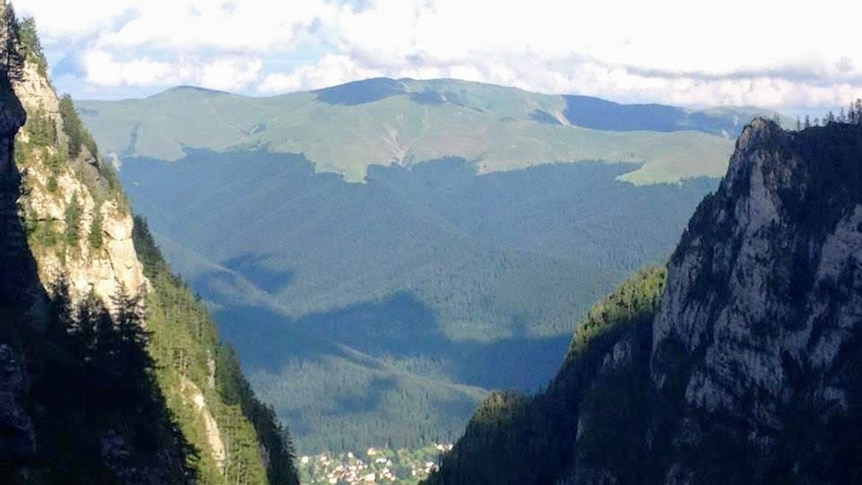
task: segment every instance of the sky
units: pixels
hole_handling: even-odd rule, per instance
[[[831,109],[862,96],[862,53],[852,21],[842,23],[841,14],[849,9],[846,1],[822,0],[807,4],[768,0],[681,1],[673,0],[602,0],[589,2],[554,0],[288,0],[10,0],[19,17],[34,17],[57,89],[79,99],[112,99],[147,96],[177,85],[191,85],[255,96],[263,96],[321,88],[370,77],[453,78],[505,85],[548,94],[584,94],[622,102],[652,102],[694,107],[734,105],[767,107],[790,113]]]

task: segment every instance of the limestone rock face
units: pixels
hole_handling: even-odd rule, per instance
[[[94,155],[85,148],[77,159],[63,160],[69,141],[64,132],[59,100],[50,84],[33,63],[26,62],[20,79],[12,82],[14,91],[30,118],[40,120],[52,127],[56,137],[53,143],[40,147],[29,122],[17,137],[26,154],[21,162],[22,183],[26,188],[18,202],[27,220],[36,225],[35,234],[54,234],[53,239],[62,238],[60,245],[46,235],[47,244],[31,244],[42,283],[49,289],[61,279],[67,283],[72,301],[77,301],[93,292],[109,309],[114,310],[113,298],[122,293],[131,297],[142,296],[149,287],[133,245],[132,236],[133,220],[126,203],[119,192],[99,190],[105,184]]]
[[[61,123],[60,116],[59,100],[55,92],[46,78],[40,74],[37,66],[31,62],[27,62],[24,66],[21,78],[13,83],[14,90],[16,95],[27,112],[32,112],[37,109],[40,109],[53,120],[57,123]]]
[[[158,289],[186,298],[187,305],[135,300],[155,291],[145,276],[133,242],[134,222],[115,173],[98,157],[96,147],[67,98],[58,99],[46,77],[47,68],[31,21],[18,22],[5,0],[0,0],[0,483],[115,483],[148,485],[211,482],[210,476],[221,472],[225,482],[267,483],[267,468],[262,457],[269,453],[255,441],[259,402],[244,395],[235,403],[216,389],[217,341],[203,306],[173,280]],[[288,483],[298,483],[279,427],[264,415],[265,430],[282,464],[272,465],[275,475],[289,473]],[[161,274],[165,265],[148,233],[145,239]],[[183,315],[195,315],[198,332],[193,336]],[[182,352],[182,366],[175,365],[170,356]],[[229,377],[237,386],[248,386],[240,376]],[[198,366],[208,369],[205,378],[193,372]],[[100,300],[114,318],[88,298]],[[129,325],[151,325],[146,333]],[[236,362],[227,358],[226,364],[238,370]],[[205,436],[195,434],[199,424]]]
[[[681,450],[693,450],[715,440],[736,441],[764,463],[783,453],[782,442],[793,437],[793,420],[811,416],[810,429],[826,428],[858,404],[849,395],[858,392],[858,380],[852,371],[856,357],[852,349],[862,329],[862,157],[862,128],[849,125],[832,125],[796,133],[783,131],[769,121],[757,120],[743,131],[721,187],[700,205],[669,265],[667,287],[653,330],[652,380],[665,403],[674,403],[684,412],[667,427],[675,457],[667,468],[666,483],[689,483],[703,477],[702,472]]]
[[[434,484],[521,483],[554,483],[558,485],[639,484],[831,484],[862,483],[862,444],[857,435],[862,426],[862,124],[835,123],[791,133],[766,120],[755,120],[743,130],[721,186],[700,204],[669,263],[663,289],[650,284],[652,277],[621,288],[590,311],[608,320],[587,318],[577,333],[562,369],[546,391],[524,405],[527,410],[516,417],[480,411],[476,416],[501,424],[491,432],[468,431],[429,482]]]

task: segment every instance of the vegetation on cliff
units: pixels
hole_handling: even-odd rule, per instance
[[[198,465],[205,483],[219,483],[226,478],[229,483],[258,483],[285,484],[298,483],[293,462],[293,450],[288,431],[278,423],[271,408],[264,405],[256,398],[242,374],[234,352],[228,345],[219,342],[214,324],[206,308],[189,290],[180,278],[170,272],[143,219],[136,219],[134,234],[135,246],[154,291],[147,298],[148,317],[147,324],[152,336],[150,349],[159,369],[156,374],[169,406],[177,415],[180,428],[195,443],[205,443],[207,431],[199,414],[189,404],[189,398],[182,384],[184,380],[192,382],[202,393],[221,433],[226,450],[226,456],[222,465],[216,464],[211,455],[201,453]],[[261,460],[260,451],[262,446],[267,460]]]
[[[0,412],[0,482],[45,484],[90,483],[298,484],[289,434],[275,419],[273,412],[254,397],[231,350],[220,343],[206,309],[168,269],[143,222],[133,228],[129,207],[112,167],[105,163],[67,96],[59,100],[45,77],[44,60],[32,20],[18,22],[5,2],[0,1],[0,12],[5,20],[5,64],[0,75],[4,116],[25,108],[27,123],[22,114],[2,127],[0,178],[2,241],[0,248]]]
[[[449,485],[482,483],[507,484],[539,484],[556,483],[577,459],[575,442],[584,433],[590,441],[589,449],[619,464],[621,469],[636,473],[635,463],[644,458],[642,449],[632,445],[627,433],[638,432],[644,425],[643,417],[631,412],[647,398],[644,385],[648,370],[649,331],[664,286],[665,270],[660,268],[648,268],[638,272],[593,307],[576,332],[564,365],[545,391],[533,397],[511,392],[494,392],[484,401],[468,425],[463,436],[451,451],[443,456],[440,469],[424,483]],[[599,423],[608,418],[618,425],[584,430],[581,421],[586,414]],[[619,362],[609,363],[608,353],[619,354]]]

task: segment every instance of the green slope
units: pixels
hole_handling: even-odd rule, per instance
[[[143,220],[136,218],[133,234],[135,247],[153,290],[147,301],[147,329],[150,333],[150,350],[157,370],[155,374],[170,409],[174,412],[178,427],[190,441],[198,446],[205,441],[208,431],[195,409],[189,405],[187,396],[180,390],[193,383],[207,402],[212,416],[229,451],[223,466],[219,467],[209,455],[201,452],[196,464],[200,483],[218,483],[234,480],[247,480],[255,483],[298,484],[297,472],[292,461],[293,446],[286,427],[277,421],[272,410],[257,398],[239,368],[238,358],[231,347],[219,341],[215,325],[206,308],[189,290],[179,277],[172,273]],[[261,449],[265,450],[267,460],[261,460]]]
[[[534,389],[544,384],[557,367],[575,322],[591,301],[645,261],[661,261],[677,239],[683,221],[715,181],[705,179],[640,187],[614,180],[634,167],[624,164],[560,164],[477,176],[469,163],[455,159],[415,165],[409,168],[371,166],[366,184],[349,184],[333,174],[315,174],[309,162],[300,157],[258,152],[215,153],[196,151],[177,163],[129,158],[120,173],[133,201],[148,218],[167,253],[195,289],[215,308],[223,336],[236,346],[256,391],[289,423],[301,452],[386,445],[415,446],[455,437],[486,388]]]
[[[386,445],[417,446],[456,436],[486,388],[537,389],[556,369],[575,323],[594,299],[636,268],[664,260],[696,203],[715,185],[714,179],[690,177],[723,174],[735,129],[756,110],[736,109],[693,111],[658,105],[617,105],[592,98],[541,95],[511,88],[450,80],[425,81],[373,79],[316,91],[268,98],[250,98],[194,88],[177,88],[143,100],[79,103],[84,119],[102,145],[122,159],[121,178],[138,210],[148,218],[168,257],[216,312],[221,332],[236,347],[254,388],[290,423],[301,452]]]
[[[595,304],[574,335],[564,363],[545,391],[535,396],[509,392],[496,392],[488,396],[475,413],[452,451],[442,456],[440,469],[422,483],[461,485],[482,483],[507,484],[543,484],[576,481],[566,474],[576,461],[586,469],[596,458],[611,466],[621,483],[640,483],[644,481],[643,464],[649,459],[643,445],[633,438],[646,433],[647,403],[651,397],[645,383],[648,378],[651,323],[659,306],[666,275],[665,269],[653,267],[635,273],[608,296]],[[588,476],[586,483],[603,483],[604,476]]]
[[[452,80],[423,81],[376,79],[322,90],[264,98],[253,98],[187,87],[173,89],[145,99],[117,101],[78,101],[82,117],[105,151],[123,157],[143,157],[174,161],[182,158],[189,147],[219,151],[264,146],[277,153],[302,153],[315,164],[316,170],[342,173],[349,181],[362,181],[370,164],[406,164],[455,156],[472,161],[481,173],[522,168],[545,163],[596,160],[645,164],[643,169],[627,176],[630,181],[641,183],[665,182],[698,175],[717,177],[723,174],[739,125],[764,111],[736,109],[690,112],[670,107],[636,106],[609,119],[593,107],[575,103],[565,97],[536,94],[510,88]],[[634,123],[621,122],[634,115]]]
[[[289,434],[275,419],[274,412],[255,397],[232,350],[221,343],[205,307],[168,267],[143,224],[133,229],[134,250],[122,242],[131,228],[131,209],[114,170],[104,161],[68,97],[60,98],[58,112],[46,112],[54,97],[32,19],[19,22],[5,2],[0,3],[0,30],[11,36],[4,62],[0,66],[0,110],[3,114],[0,166],[0,355],[0,395],[0,483],[64,484],[75,483],[142,483],[201,484],[244,483],[292,485],[298,483]],[[100,282],[136,271],[139,261],[149,281],[140,288],[118,288],[112,295],[97,291]],[[109,224],[100,207],[116,207],[116,218]],[[75,294],[73,283],[89,283],[89,294]],[[51,268],[41,281],[37,271]],[[44,207],[54,208],[56,212],[39,212]]]

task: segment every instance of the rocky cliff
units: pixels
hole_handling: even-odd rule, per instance
[[[286,430],[275,421],[272,411],[256,399],[240,371],[235,355],[219,339],[205,308],[169,270],[142,221],[136,223],[112,167],[106,165],[68,97],[58,98],[48,79],[47,67],[32,20],[19,21],[4,0],[0,0],[0,483],[64,484],[68,483],[177,484],[261,483],[295,484],[297,480]]]
[[[112,177],[110,170],[86,144],[69,136],[70,124],[80,123],[72,114],[73,110],[61,111],[61,103],[39,64],[45,61],[35,55],[24,56],[22,68],[11,84],[26,112],[28,121],[17,135],[18,163],[24,189],[18,202],[25,220],[29,221],[28,240],[37,259],[40,279],[49,289],[60,279],[65,280],[74,301],[79,301],[92,292],[110,308],[115,310],[112,299],[122,293],[132,296],[143,296],[147,288],[147,282],[134,250],[132,235],[133,220],[127,203]]]
[[[640,283],[634,293],[625,286],[593,311],[606,316],[598,320],[593,313],[579,329],[567,360],[549,389],[515,411],[508,409],[473,423],[431,483],[557,483],[562,484],[627,483],[695,484],[700,483],[859,483],[862,479],[862,445],[854,435],[862,423],[862,233],[862,125],[839,123],[789,133],[770,121],[755,120],[743,130],[720,188],[700,204],[669,263],[665,289],[661,296]]]
[[[37,309],[45,307],[46,295],[36,275],[36,264],[29,252],[24,230],[19,219],[16,201],[19,197],[20,175],[13,159],[14,137],[27,118],[24,110],[12,90],[10,82],[5,72],[0,71],[0,477],[4,476],[2,463],[19,463],[33,458],[36,453],[36,441],[33,423],[24,406],[30,386],[28,373],[21,353],[7,344],[17,335],[16,329],[28,324]],[[0,19],[6,14],[5,5],[0,2]]]
[[[855,342],[862,334],[862,204],[862,127],[836,123],[799,132],[787,132],[762,119],[748,126],[740,137],[727,174],[718,191],[701,203],[669,265],[668,287],[654,325],[651,374],[663,406],[678,408],[680,414],[663,428],[673,457],[667,465],[667,483],[692,483],[705,474],[744,481],[779,477],[796,481],[840,480],[839,471],[859,468],[845,461],[851,442],[837,423],[851,424],[859,419],[859,351]],[[694,454],[708,444],[737,448],[740,470],[729,470],[718,458]]]

